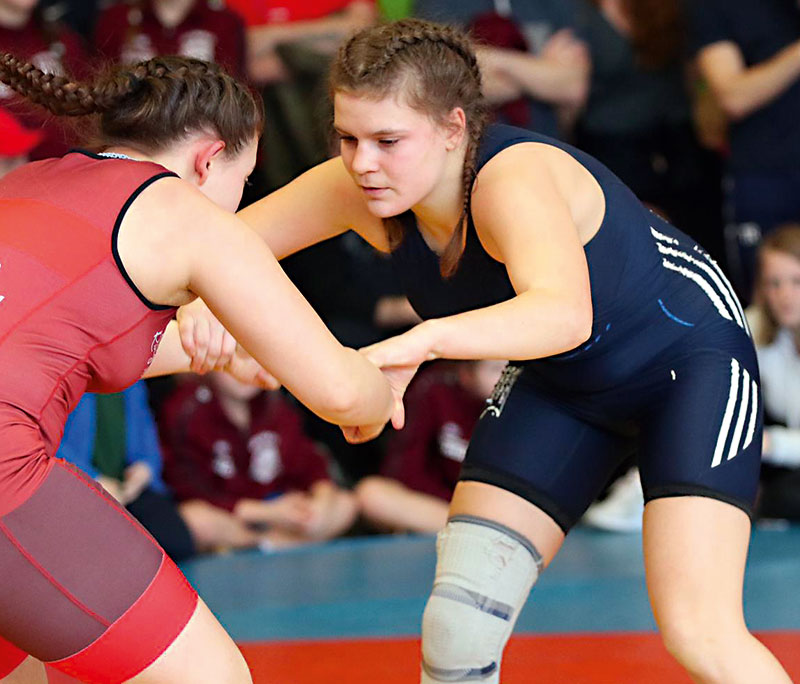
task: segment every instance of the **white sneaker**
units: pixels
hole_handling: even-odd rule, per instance
[[[608,496],[603,500],[592,504],[583,516],[583,523],[600,529],[619,532],[634,532],[642,530],[642,517],[644,509],[644,500],[639,475],[637,468],[632,468],[611,486]]]

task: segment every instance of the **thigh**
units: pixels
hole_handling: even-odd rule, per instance
[[[620,437],[590,424],[573,413],[568,403],[558,402],[527,380],[519,367],[509,366],[473,433],[461,473],[461,480],[485,483],[508,491],[526,500],[545,512],[566,532],[576,523],[604,486],[617,466],[626,456],[625,441]]]
[[[25,502],[0,518],[0,575],[15,579],[0,583],[0,635],[24,651],[75,677],[118,683],[138,673],[162,653],[183,629],[196,607],[197,597],[175,566],[145,530],[89,478],[67,464],[57,461],[42,483]]]
[[[747,514],[732,505],[705,497],[687,497],[652,500],[645,507],[643,534],[645,565],[648,589],[655,617],[660,628],[715,625],[739,630],[743,624],[742,589],[751,525]]]
[[[645,500],[686,495],[711,497],[735,505],[750,514],[757,488],[762,440],[762,411],[755,354],[749,340],[731,353],[714,349],[696,352],[660,370],[657,378],[648,389],[650,396],[647,415],[643,421],[639,464]]]

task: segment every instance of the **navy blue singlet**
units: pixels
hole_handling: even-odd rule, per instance
[[[529,131],[501,125],[488,127],[478,154],[478,172],[492,158],[512,145],[531,142],[555,146],[573,157],[593,175],[605,196],[606,212],[597,234],[584,246],[590,277],[594,319],[590,340],[573,350],[546,358],[509,364],[474,434],[461,477],[504,487],[543,508],[566,530],[576,522],[607,481],[610,474],[628,454],[637,453],[646,498],[692,495],[711,496],[750,511],[757,483],[761,443],[761,414],[757,366],[743,311],[725,275],[704,250],[689,237],[647,209],[618,178],[594,158],[566,144]],[[400,216],[406,230],[404,240],[392,254],[392,262],[414,308],[424,318],[441,317],[494,304],[516,296],[504,266],[484,252],[470,216],[463,256],[455,275],[446,281],[439,274],[439,259],[421,237],[412,212]]]

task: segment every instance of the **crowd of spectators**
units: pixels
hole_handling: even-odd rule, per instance
[[[764,402],[774,426],[766,430],[764,486],[758,509],[763,515],[800,519],[798,357],[800,346],[800,187],[800,8],[797,3],[756,3],[739,0],[317,0],[0,0],[0,49],[29,60],[47,72],[83,76],[110,63],[139,61],[160,54],[180,54],[218,62],[262,92],[267,119],[258,166],[244,203],[265,195],[335,152],[325,88],[329,60],[343,38],[361,26],[407,13],[468,28],[478,41],[485,91],[495,119],[570,141],[606,163],[649,206],[695,237],[721,263],[750,310],[764,376]],[[261,392],[219,377],[139,383],[121,395],[86,397],[70,419],[59,456],[81,466],[130,509],[177,560],[207,550],[258,547],[266,550],[327,539],[352,530],[432,532],[442,526],[468,438],[500,369],[496,362],[437,364],[419,376],[408,392],[408,427],[367,445],[352,446],[281,392]],[[348,346],[361,347],[411,326],[418,320],[383,259],[354,235],[345,235],[286,259],[285,269],[337,337]],[[64,153],[79,136],[24,106],[0,84],[0,176],[22,162]],[[608,528],[632,529],[643,505],[635,468],[612,486],[595,521],[612,511]]]

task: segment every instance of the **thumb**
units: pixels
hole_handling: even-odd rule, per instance
[[[392,425],[395,430],[399,430],[404,427],[405,419],[405,415],[404,406],[402,398],[395,398],[395,405],[391,420]]]

